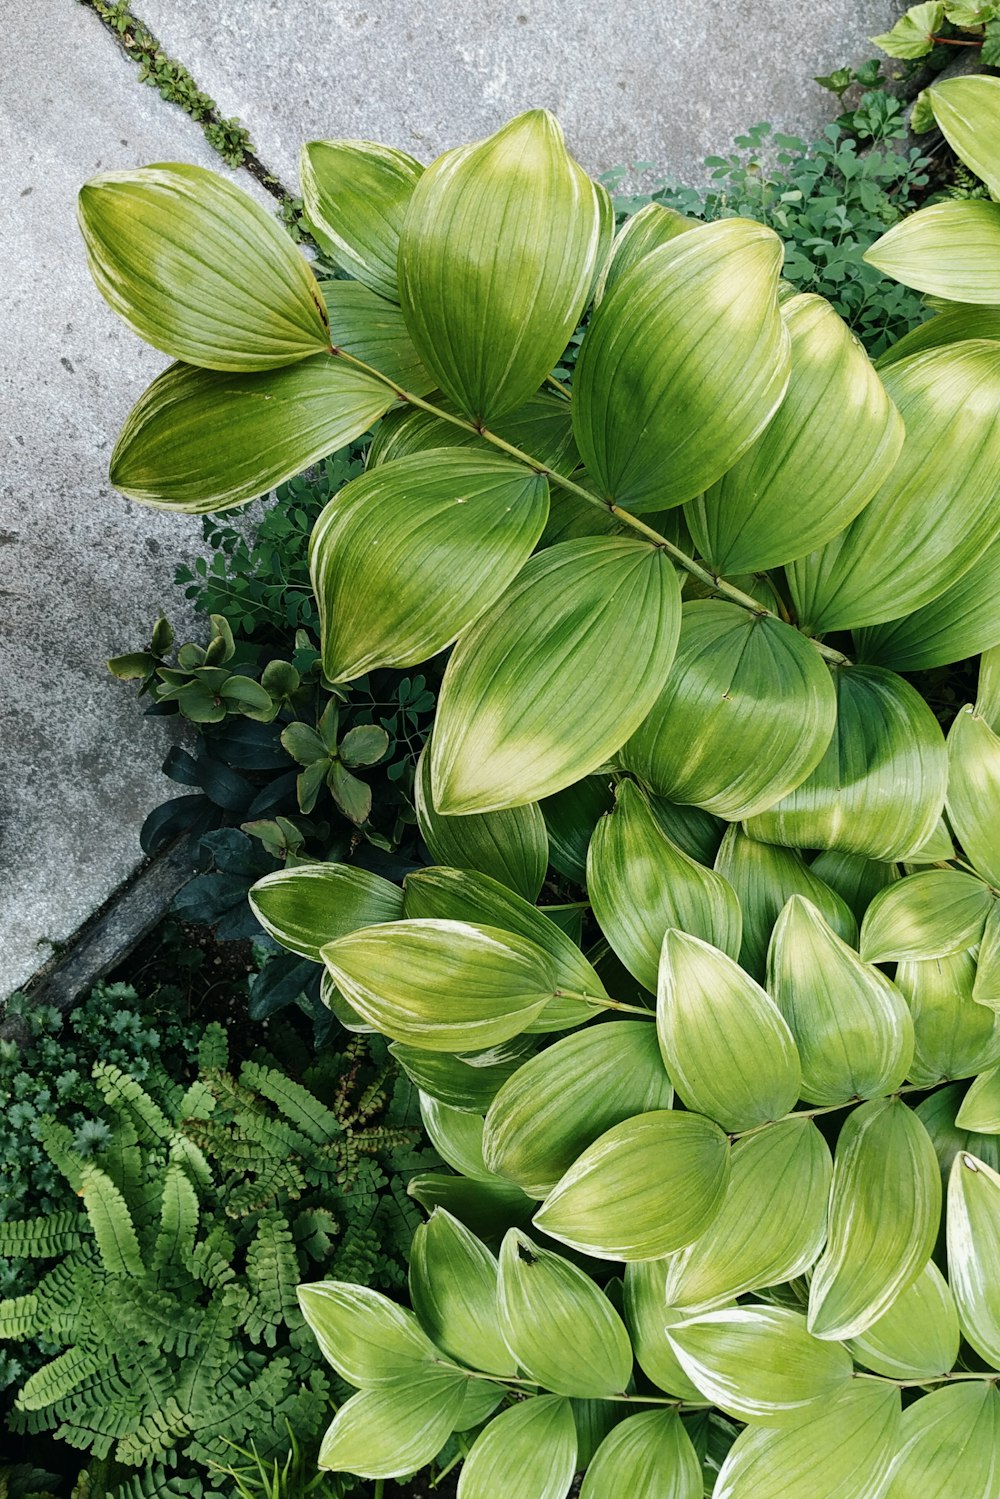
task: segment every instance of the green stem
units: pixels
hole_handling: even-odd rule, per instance
[[[566,998],[579,1001],[596,1008],[606,1008],[640,1015],[649,1020],[655,1019],[653,1012],[647,1008],[629,1004],[604,997],[593,996],[583,993],[559,989],[554,992],[553,998]]]
[[[648,1406],[663,1406],[681,1410],[700,1410],[712,1408],[711,1402],[692,1402],[673,1397],[620,1393],[600,1396],[602,1400]],[[499,1387],[507,1387],[516,1392],[524,1389],[541,1390],[545,1387],[538,1382],[510,1376],[499,1376],[456,1366],[441,1360],[436,1360],[443,1366],[470,1379],[490,1382]]]
[[[862,1371],[855,1371],[854,1377],[892,1384],[901,1389],[917,1388],[949,1382],[978,1380],[995,1383],[1000,1382],[1000,1372],[952,1372],[932,1377],[901,1380]]]
[[[818,1116],[854,1107],[859,1104],[868,1101],[855,1096],[841,1103],[791,1112],[779,1118],[730,1135],[730,1139],[734,1140],[757,1134],[778,1124],[800,1118],[811,1119]],[[926,1092],[931,1087],[936,1088],[961,1080],[957,1078],[941,1078],[930,1084],[904,1084],[885,1097],[894,1097],[917,1092]]]
[[[738,605],[758,617],[781,618],[760,602],[704,567],[668,539],[627,510],[608,500],[604,500],[482,426],[448,412],[409,392],[383,373],[333,345],[330,352],[391,389],[399,399],[482,439],[543,476],[551,483],[591,505],[606,511],[664,551],[682,568],[719,596]],[[824,659],[841,666],[850,664],[848,657],[819,641],[806,637]]]

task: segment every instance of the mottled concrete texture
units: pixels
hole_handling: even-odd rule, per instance
[[[642,159],[688,181],[701,177],[703,156],[725,149],[746,126],[767,118],[781,128],[812,134],[830,119],[832,98],[811,81],[814,74],[872,55],[867,38],[889,26],[902,8],[900,0],[816,0],[806,6],[786,0],[755,0],[743,5],[702,0],[485,0],[414,0],[402,7],[389,0],[213,0],[142,0],[140,11],[168,50],[185,61],[226,114],[244,118],[265,161],[289,183],[294,179],[300,142],[317,137],[367,138],[394,144],[427,161],[448,147],[483,136],[526,107],[548,106],[561,118],[571,149],[592,173]]]
[[[139,863],[138,829],[144,816],[171,788],[158,769],[167,744],[166,722],[143,721],[132,690],[115,683],[103,668],[106,656],[141,645],[159,605],[178,606],[171,580],[175,562],[201,538],[199,524],[132,505],[112,491],[105,476],[112,445],[130,405],[167,360],[147,347],[107,308],[91,282],[75,220],[75,197],[81,181],[99,170],[173,158],[215,165],[218,160],[186,117],[144,86],[92,13],[63,0],[5,8],[0,49],[0,180],[4,228],[0,241],[3,335],[0,344],[0,751],[0,998],[25,979],[51,954],[44,939],[65,940]]]

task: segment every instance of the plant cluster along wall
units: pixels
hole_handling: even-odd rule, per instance
[[[82,190],[81,220],[97,285],[136,332],[177,360],[139,400],[114,451],[112,478],[127,495],[171,509],[206,512],[243,503],[380,423],[366,470],[332,498],[313,529],[310,558],[327,684],[449,653],[434,726],[417,773],[419,827],[436,863],[396,884],[348,864],[311,864],[266,876],[252,896],[261,923],[293,952],[323,965],[325,999],[349,1024],[382,1032],[422,1093],[426,1131],[455,1174],[417,1177],[411,1190],[431,1211],[410,1253],[411,1310],[346,1281],[300,1287],[301,1310],[338,1374],[357,1387],[324,1437],[321,1465],[378,1479],[415,1472],[464,1432],[460,1499],[563,1499],[581,1468],[584,1499],[772,1499],[991,1499],[1000,1465],[1000,657],[1000,203],[984,199],[934,204],[892,228],[869,253],[872,265],[935,299],[937,313],[874,366],[828,302],[782,283],[782,243],[769,228],[736,217],[702,225],[653,203],[613,238],[611,202],[567,154],[557,122],[538,110],[424,168],[401,152],[357,142],[313,142],[304,153],[305,208],[316,239],[350,277],[320,283],[280,229],[234,187],[192,166],[99,176]],[[972,77],[935,86],[929,98],[949,142],[995,194],[1000,184],[1000,81]],[[978,702],[960,712],[947,738],[906,673],[984,652]],[[583,952],[570,913],[537,905],[548,866],[585,885],[602,941]],[[571,396],[549,375],[588,308]]]

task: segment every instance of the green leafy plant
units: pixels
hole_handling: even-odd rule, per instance
[[[926,57],[936,48],[961,47],[979,48],[982,62],[990,67],[1000,64],[1000,7],[992,0],[980,4],[966,0],[924,0],[924,2],[910,7],[888,32],[875,37],[871,40],[891,57],[910,61]]]
[[[998,1450],[1000,1194],[996,1104],[1000,782],[997,595],[1000,372],[992,201],[926,208],[879,238],[868,263],[953,303],[882,354],[877,370],[830,303],[782,284],[783,246],[769,226],[739,216],[701,224],[657,202],[634,214],[612,242],[612,204],[567,154],[556,122],[539,110],[424,169],[398,151],[350,142],[313,142],[304,155],[305,207],[320,243],[358,280],[346,295],[302,281],[302,261],[267,237],[251,206],[187,169],[111,175],[85,187],[82,220],[99,286],[132,326],[180,360],[139,400],[112,458],[114,482],[135,498],[184,511],[247,500],[381,420],[367,468],[329,501],[309,543],[323,671],[332,687],[379,667],[407,671],[449,649],[432,735],[416,770],[416,816],[437,865],[394,880],[347,863],[306,864],[265,875],[251,894],[258,920],[296,959],[322,968],[322,997],[345,1026],[380,1031],[419,1090],[425,1130],[452,1173],[421,1173],[409,1191],[430,1212],[410,1250],[410,1310],[372,1288],[330,1279],[299,1287],[301,1311],[340,1378],[357,1388],[322,1439],[320,1466],[381,1481],[416,1472],[465,1432],[460,1499],[564,1499],[582,1469],[584,1499],[712,1493],[719,1499],[906,1499],[947,1483],[958,1450],[964,1492],[988,1494]],[[972,171],[993,182],[998,83],[932,89],[942,127]],[[983,653],[978,698],[948,733],[904,676]],[[174,227],[155,289],[139,271],[160,215]],[[537,906],[549,863],[588,898]],[[207,265],[184,248],[223,225],[228,258]],[[551,378],[586,313],[570,396]]]

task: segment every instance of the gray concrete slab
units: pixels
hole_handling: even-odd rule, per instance
[[[106,306],[90,280],[75,220],[75,192],[97,170],[173,158],[217,166],[218,159],[186,116],[146,88],[93,14],[65,0],[43,0],[38,4],[5,7],[0,55],[0,295],[4,328],[0,344],[0,755],[0,998],[22,982],[83,922],[140,863],[138,829],[144,816],[170,789],[158,769],[168,741],[167,721],[143,721],[133,690],[116,683],[104,670],[105,657],[141,644],[159,606],[171,606],[176,617],[181,593],[170,583],[176,560],[198,544],[200,525],[134,505],[111,491],[106,474],[111,447],[129,407],[166,361],[132,334]]]
[[[454,145],[483,136],[523,109],[545,105],[560,117],[571,147],[586,168],[595,173],[642,159],[690,182],[701,177],[703,156],[725,149],[749,124],[766,119],[787,130],[812,136],[831,118],[832,97],[810,80],[840,64],[873,55],[867,38],[890,25],[902,8],[899,0],[816,0],[805,6],[786,0],[754,0],[747,5],[697,0],[506,0],[408,0],[220,0],[141,0],[138,7],[167,50],[186,64],[227,115],[242,116],[270,167],[291,183],[301,141],[321,137],[363,138],[388,142],[426,160]]]

